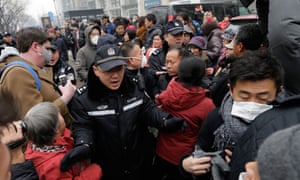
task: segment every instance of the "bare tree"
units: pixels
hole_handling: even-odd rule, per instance
[[[16,30],[20,22],[20,18],[25,15],[25,10],[26,6],[24,2],[23,1],[15,0],[0,0],[0,31],[7,31],[11,32]]]

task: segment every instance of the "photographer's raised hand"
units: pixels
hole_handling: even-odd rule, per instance
[[[5,126],[1,127],[2,129],[2,134],[0,136],[1,141],[3,144],[7,144],[18,141],[19,140],[23,139],[24,135],[23,137],[22,126],[17,122],[13,122],[15,123],[10,123]]]
[[[15,122],[7,124],[7,126],[0,127],[2,130],[2,134],[1,132],[0,137],[1,143],[8,145],[8,147],[10,148],[11,158],[12,156],[11,163],[12,164],[21,163],[25,161],[24,155],[22,150],[22,146],[26,140],[23,135],[23,131],[22,127],[19,122]]]
[[[67,80],[67,82],[64,86],[60,85],[58,87],[62,95],[61,98],[65,103],[66,104],[71,100],[76,90],[76,86],[74,86],[71,82],[71,80]]]

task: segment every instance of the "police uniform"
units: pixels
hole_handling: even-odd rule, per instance
[[[163,49],[155,49],[151,55],[148,60],[149,67],[152,69],[156,71],[166,71],[165,61],[166,51],[163,51]]]
[[[103,179],[130,179],[135,180],[146,179],[150,179],[153,172],[151,168],[155,145],[153,141],[149,140],[150,134],[147,129],[148,125],[161,129],[164,125],[164,121],[169,115],[169,113],[164,112],[157,108],[143,90],[140,90],[136,83],[125,73],[122,83],[119,89],[114,91],[107,88],[99,79],[90,67],[88,77],[87,86],[78,89],[74,97],[70,103],[70,110],[75,119],[73,125],[73,136],[75,140],[75,145],[89,144],[93,152],[92,161],[100,165],[103,171]],[[99,54],[103,55],[105,53],[101,52]]]
[[[165,113],[158,109],[146,95],[131,81],[127,80],[127,86],[129,83],[131,87],[126,86],[125,82],[118,93],[108,90],[103,86],[99,89],[97,98],[90,96],[88,87],[83,87],[78,89],[75,96],[70,104],[71,112],[75,119],[73,126],[73,135],[76,141],[76,145],[83,144],[91,144],[95,153],[92,160],[100,164],[103,169],[104,174],[104,178],[112,179],[132,176],[142,178],[141,174],[145,169],[151,165],[151,150],[154,146],[153,142],[148,142],[150,133],[147,130],[147,126],[150,125],[158,128],[162,127],[163,118],[168,116],[168,113]]]
[[[167,69],[166,70],[165,60],[167,52],[168,52],[169,46],[167,41],[165,41],[163,45],[163,48],[154,50],[148,60],[149,67],[156,71],[166,71]],[[184,32],[183,24],[179,20],[175,20],[173,21],[169,21],[165,26],[165,33],[169,35],[169,34],[174,36],[176,35]]]

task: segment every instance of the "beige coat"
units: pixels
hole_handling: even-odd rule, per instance
[[[70,127],[71,123],[73,119],[68,110],[67,106],[60,98],[60,94],[56,91],[54,87],[54,83],[51,75],[47,71],[42,69],[28,61],[25,60],[18,56],[14,56],[7,59],[5,63],[0,63],[0,69],[6,64],[15,61],[23,61],[29,64],[37,74],[39,76],[40,80],[41,87],[40,92],[36,86],[36,83],[30,72],[24,67],[16,66],[9,67],[2,75],[0,81],[0,89],[5,90],[12,93],[14,97],[15,97],[19,100],[22,109],[21,118],[23,118],[28,110],[33,106],[41,102],[53,102],[58,108],[61,113],[65,119],[67,127]]]

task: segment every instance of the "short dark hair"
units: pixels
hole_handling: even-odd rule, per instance
[[[155,36],[159,36],[162,41],[164,40],[163,33],[162,32],[158,32],[154,34],[153,33],[152,39],[152,41]]]
[[[129,41],[130,42],[126,42],[122,44],[121,48],[121,52],[124,57],[130,57],[130,53],[133,49],[135,45],[136,45],[140,46],[139,45],[133,42]]]
[[[234,61],[231,65],[229,76],[229,82],[232,88],[233,87],[235,86],[237,81],[242,80],[257,81],[259,80],[270,79],[274,80],[275,83],[278,91],[281,87],[283,83],[283,79],[284,73],[283,69],[279,61],[272,57],[269,53],[265,52],[257,51],[250,51],[235,60]]]
[[[154,14],[150,13],[145,16],[145,17],[148,21],[152,21],[153,24],[156,24],[157,20],[156,16]]]
[[[236,43],[237,43],[241,42],[246,50],[256,50],[260,48],[263,43],[264,39],[264,36],[260,29],[258,24],[247,24],[242,26],[241,26],[238,31],[235,38]]]
[[[28,27],[30,28],[25,28],[18,31],[16,35],[16,38],[17,48],[21,54],[22,53],[27,52],[30,48],[33,42],[38,42],[39,44],[43,44],[47,41],[49,41],[49,35],[48,37],[47,33],[43,32],[41,29],[33,27]]]
[[[139,16],[138,23],[138,27],[141,27],[145,25],[145,16],[141,16],[140,18]]]
[[[126,31],[127,35],[128,33],[129,40],[133,40],[136,36],[136,30],[128,29]]]
[[[168,52],[176,50],[174,51],[178,51],[178,56],[181,57],[181,60],[187,57],[189,57],[193,54],[191,54],[187,51],[185,47],[179,46],[173,46],[169,48]]]
[[[191,56],[189,57],[185,57],[180,63],[178,69],[178,75],[179,81],[188,86],[201,86],[202,84],[202,80],[205,75],[205,71],[206,65],[205,61],[200,58],[201,57],[195,56]]]
[[[140,49],[141,48],[143,47],[143,43],[142,40],[137,37],[136,37],[130,41],[133,43],[139,45]]]
[[[108,15],[104,15],[103,14],[102,19],[109,19],[109,16]]]

